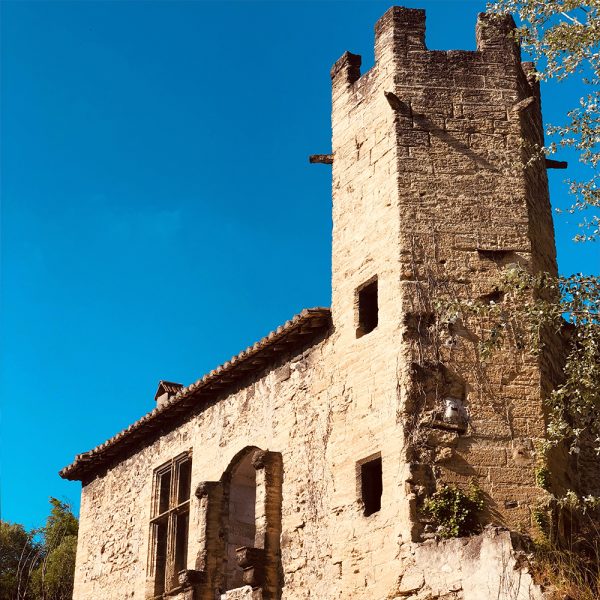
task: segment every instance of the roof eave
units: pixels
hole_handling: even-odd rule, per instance
[[[304,310],[280,327],[228,361],[202,377],[194,383],[182,389],[159,408],[156,408],[125,429],[94,449],[76,456],[74,461],[58,473],[62,478],[70,480],[82,480],[97,470],[112,462],[126,450],[137,444],[140,438],[155,432],[164,425],[180,419],[183,414],[188,412],[201,401],[222,393],[236,383],[254,373],[261,371],[283,354],[295,347],[305,345],[308,341],[329,330],[331,326],[331,309],[319,307]]]

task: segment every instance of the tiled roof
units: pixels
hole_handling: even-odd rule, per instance
[[[154,409],[124,430],[90,451],[77,455],[72,463],[60,471],[60,476],[65,479],[79,480],[112,463],[117,456],[136,446],[149,435],[166,430],[168,425],[180,422],[183,416],[201,403],[213,399],[219,394],[235,385],[250,374],[259,372],[281,355],[295,347],[300,347],[318,335],[327,331],[331,324],[331,314],[329,308],[313,308],[304,310],[280,327],[231,359],[202,377],[194,383],[181,389],[163,405]]]

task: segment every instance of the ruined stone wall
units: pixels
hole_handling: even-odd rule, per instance
[[[552,592],[546,593],[533,579],[527,554],[523,549],[518,537],[508,531],[488,526],[481,535],[466,538],[436,541],[430,540],[424,543],[407,545],[400,564],[398,584],[395,592],[396,598],[406,598],[412,600],[543,600],[553,598]]]
[[[153,475],[155,469],[184,451],[192,450],[192,490],[203,481],[219,481],[235,455],[248,446],[281,453],[283,472],[281,520],[281,583],[285,599],[306,598],[308,589],[317,598],[338,598],[356,589],[356,598],[368,588],[373,597],[383,598],[398,576],[390,562],[397,552],[403,523],[399,510],[403,489],[398,483],[400,468],[398,445],[386,424],[396,422],[390,402],[385,411],[374,406],[375,399],[382,396],[381,380],[368,362],[354,368],[360,385],[339,376],[344,366],[333,363],[331,340],[327,340],[273,368],[246,387],[202,409],[196,416],[83,485],[80,530],[74,597],[78,600],[149,597],[148,566]],[[380,450],[384,466],[384,489],[381,512],[364,518],[356,478],[356,461]],[[192,494],[188,551],[188,569],[196,569],[203,550],[204,524],[200,522],[200,499]]]

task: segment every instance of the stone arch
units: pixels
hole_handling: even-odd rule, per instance
[[[221,477],[222,499],[221,509],[222,555],[221,583],[219,587],[221,592],[248,586],[255,590],[261,589],[262,600],[275,600],[281,596],[280,565],[281,511],[283,470],[281,453],[264,451],[255,446],[247,446],[236,454]]]
[[[224,489],[223,518],[224,523],[225,551],[223,570],[223,591],[244,586],[243,571],[238,563],[237,552],[238,548],[247,547],[254,548],[256,540],[256,495],[257,489],[256,470],[252,463],[253,456],[256,451],[260,451],[257,447],[248,446],[236,454],[229,464],[221,479]]]

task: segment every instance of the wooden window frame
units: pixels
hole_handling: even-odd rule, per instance
[[[178,591],[179,587],[178,575],[180,570],[186,569],[187,549],[189,533],[192,455],[190,450],[175,457],[168,462],[155,469],[153,477],[153,487],[150,526],[150,554],[149,567],[150,575],[153,581],[153,598],[159,598]],[[164,561],[164,565],[160,566],[158,533],[161,526],[166,529],[166,541]],[[161,497],[162,486],[165,476],[169,476],[169,487],[166,508]],[[184,531],[178,530],[178,521],[183,518],[188,519]],[[183,464],[188,470],[186,476],[188,482],[183,482],[180,477]],[[185,495],[184,499],[179,497],[182,491]],[[179,490],[181,483],[185,486],[183,490]]]

